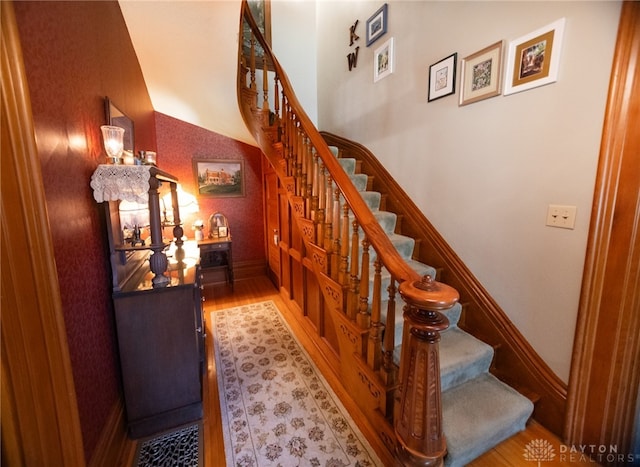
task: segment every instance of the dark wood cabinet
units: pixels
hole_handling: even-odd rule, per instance
[[[97,168],[91,183],[96,201],[104,203],[112,269],[113,300],[127,423],[130,437],[138,438],[154,434],[201,418],[203,413],[202,404],[202,379],[205,368],[204,321],[202,313],[201,290],[200,253],[195,242],[182,243],[182,231],[176,191],[177,179],[155,167],[119,166],[102,166]],[[141,203],[142,217],[148,220],[150,237],[130,241],[124,233],[122,201]],[[160,190],[170,190],[173,212],[172,239],[164,238],[164,228],[160,215]]]
[[[230,235],[225,237],[218,237],[202,240],[198,242],[198,247],[200,251],[200,263],[203,271],[209,271],[222,270],[225,274],[225,278],[227,282],[233,290],[234,279],[232,249],[232,240]]]
[[[204,363],[204,328],[200,297],[200,275],[198,265],[179,271],[173,270],[170,263],[168,274],[170,282],[162,288],[152,287],[151,274],[147,274],[139,281],[135,280],[113,295],[127,420],[131,438],[139,438],[202,418],[202,374]]]

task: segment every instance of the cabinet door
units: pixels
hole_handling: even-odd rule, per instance
[[[203,314],[203,306],[204,298],[203,294],[204,288],[202,282],[202,272],[199,265],[196,270],[196,282],[194,285],[194,305],[198,346],[199,359],[200,365],[200,372],[201,380],[204,375],[206,369],[205,360],[206,321],[206,319]]]
[[[180,287],[128,294],[115,298],[116,315],[119,347],[127,416],[131,435],[135,437],[141,436],[197,419],[201,414],[201,395],[200,360],[194,301],[194,288],[191,284]]]

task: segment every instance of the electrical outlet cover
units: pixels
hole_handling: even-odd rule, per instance
[[[548,226],[569,229],[575,229],[575,224],[577,208],[576,206],[562,205],[549,205],[548,210],[546,224]]]

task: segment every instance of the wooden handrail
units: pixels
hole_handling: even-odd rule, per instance
[[[302,107],[285,72],[262,35],[245,0],[242,4],[238,56],[238,99],[243,119],[272,166],[284,187],[307,251],[313,252],[313,268],[327,302],[351,322],[355,333],[363,337],[354,350],[391,391],[395,382],[389,357],[394,344],[386,336],[383,349],[380,327],[393,326],[393,322],[379,323],[380,303],[371,303],[369,291],[369,249],[376,250],[373,299],[380,301],[380,271],[382,266],[391,274],[390,299],[392,304],[396,283],[405,302],[403,348],[400,362],[401,396],[397,413],[391,415],[395,420],[396,452],[404,465],[421,465],[441,462],[446,452],[446,445],[442,431],[442,413],[439,370],[424,374],[423,358],[406,358],[426,351],[429,355],[430,368],[439,367],[438,346],[440,332],[448,327],[448,319],[441,313],[452,307],[460,297],[455,289],[428,276],[422,277],[403,259],[344,169]],[[256,87],[256,41],[264,52],[261,58],[264,101]],[[276,95],[272,113],[267,102],[269,69],[274,73]],[[250,31],[249,58],[245,49],[245,23]],[[424,408],[424,419],[412,413],[415,407]],[[338,214],[340,196],[344,199],[342,218]],[[325,237],[327,231],[334,235],[333,242]],[[426,418],[430,429],[423,431]],[[335,186],[335,199],[330,195]],[[251,72],[248,86],[247,72]]]

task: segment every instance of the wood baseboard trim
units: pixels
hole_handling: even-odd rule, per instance
[[[263,260],[254,260],[237,262],[233,262],[233,270],[234,280],[243,280],[263,276],[267,273],[267,265],[266,260],[262,259]],[[224,270],[220,269],[218,270],[203,270],[203,274],[205,275],[205,283],[224,283],[227,279]]]
[[[119,399],[113,406],[95,450],[87,467],[99,467],[126,466],[132,465],[135,454],[136,443],[128,438],[126,432],[126,426],[123,402]]]
[[[262,259],[260,260],[255,260],[238,262],[234,262],[234,275],[236,280],[240,280],[254,277],[263,276],[266,274],[267,269],[267,265],[266,260]]]

